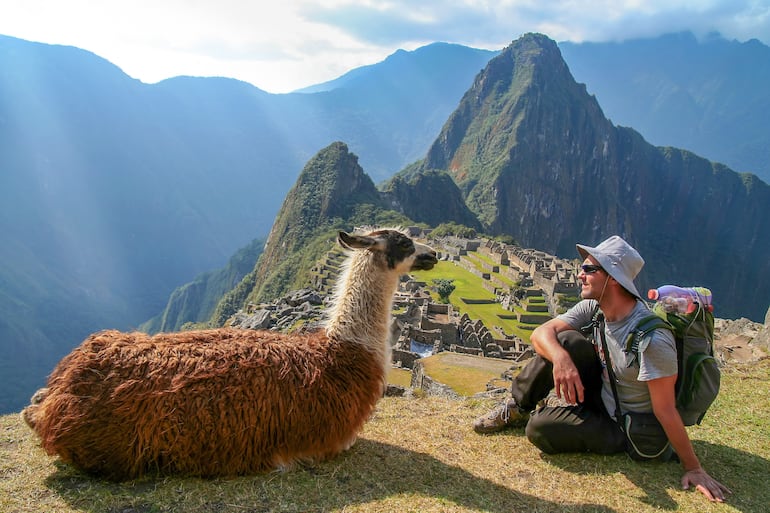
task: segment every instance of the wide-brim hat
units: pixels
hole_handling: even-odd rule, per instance
[[[576,249],[584,260],[588,255],[592,256],[606,272],[624,288],[637,298],[641,297],[633,281],[643,267],[645,262],[638,252],[621,237],[613,235],[595,247],[577,244]]]

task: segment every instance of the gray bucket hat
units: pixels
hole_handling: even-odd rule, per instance
[[[584,260],[589,254],[600,264],[602,268],[624,288],[636,297],[641,298],[633,281],[644,265],[644,261],[640,254],[621,237],[614,235],[594,247],[577,244],[577,250]]]

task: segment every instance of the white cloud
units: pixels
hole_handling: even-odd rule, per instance
[[[743,41],[754,37],[770,45],[770,0],[600,0],[596,1],[556,0],[545,2],[538,0],[421,0],[288,0],[276,1],[222,0],[213,3],[200,0],[101,0],[3,0],[0,34],[48,43],[73,45],[96,53],[122,68],[127,74],[149,83],[175,75],[225,76],[244,80],[271,92],[284,92],[334,78],[355,67],[378,62],[399,48],[408,50],[437,40],[499,50],[525,32],[541,32],[558,41],[600,41],[652,36],[689,29],[700,36],[716,30],[725,36]]]

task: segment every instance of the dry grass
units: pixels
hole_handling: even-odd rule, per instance
[[[437,381],[450,387],[461,396],[471,396],[476,393],[485,391],[487,383],[500,378],[505,371],[514,365],[512,361],[448,352],[442,352],[437,354],[421,359],[427,375]]]
[[[623,455],[608,457],[592,455],[544,456],[525,440],[520,429],[490,436],[475,435],[469,425],[492,404],[486,401],[428,397],[383,399],[356,445],[347,453],[327,463],[282,473],[228,479],[152,478],[116,484],[85,476],[45,455],[17,414],[0,417],[0,511],[5,513],[40,512],[150,513],[155,512],[412,512],[626,512],[677,511],[686,513],[733,512],[758,513],[768,511],[770,492],[765,482],[770,464],[770,360],[758,365],[726,369],[722,394],[702,425],[689,430],[705,468],[736,492],[727,505],[711,504],[698,493],[679,489],[680,468],[677,464],[637,464]]]
[[[412,375],[411,370],[407,369],[400,368],[390,368],[388,371],[388,383],[391,384],[400,386],[405,388],[409,388],[411,384],[411,377]]]

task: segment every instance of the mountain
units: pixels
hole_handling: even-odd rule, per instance
[[[402,212],[411,219],[434,227],[443,223],[452,222],[481,231],[481,224],[465,203],[461,192],[450,176],[445,172],[433,170],[411,176],[404,174],[395,176],[390,180],[382,184],[380,188],[388,205],[395,210]]]
[[[766,237],[770,215],[770,187],[752,174],[740,174],[684,150],[650,145],[633,129],[615,126],[605,118],[595,97],[574,80],[555,43],[544,35],[527,33],[490,61],[452,114],[421,164],[409,168],[411,174],[443,169],[456,181],[468,205],[490,234],[508,234],[525,247],[533,247],[568,258],[575,256],[575,242],[597,243],[611,234],[620,234],[638,249],[648,262],[638,281],[643,289],[669,282],[685,285],[698,284],[712,289],[721,316],[761,319],[770,303],[770,289],[755,284],[770,283],[770,237]],[[729,272],[714,272],[729,262]]]
[[[306,162],[334,141],[345,141],[375,183],[390,179],[394,172],[423,158],[478,73],[496,53],[440,43],[409,52],[397,52],[381,63],[356,70],[325,85],[322,92],[273,95],[232,79],[179,77],[148,85],[126,76],[117,66],[89,52],[71,47],[46,45],[0,36],[0,257],[0,351],[9,357],[0,361],[0,412],[18,409],[60,358],[89,333],[103,328],[132,328],[168,309],[174,325],[198,308],[168,302],[173,291],[197,276],[222,267],[234,252],[269,232],[282,201]],[[496,194],[482,185],[470,198],[448,187],[447,170],[422,169],[421,176],[404,175],[384,186],[382,200],[388,209],[400,208],[414,221],[434,221],[444,208],[469,223],[467,212],[474,209],[487,220],[506,209],[491,200],[489,213],[478,209],[488,203],[480,194]],[[700,101],[714,91],[724,98],[748,96],[761,114],[762,97],[750,80],[740,80],[740,90],[701,88],[694,97]],[[710,127],[737,130],[729,109],[716,97],[708,100],[712,120]],[[252,292],[253,269],[227,296],[231,307]],[[755,42],[736,46],[735,62],[760,58],[745,51],[763,46]],[[741,110],[747,125],[761,128],[749,138],[768,136],[764,126],[753,123],[752,111]],[[721,217],[723,205],[687,207]],[[682,161],[707,167],[692,154]],[[751,254],[737,260],[741,275]],[[177,298],[199,298],[192,288]],[[415,205],[414,196],[426,194],[431,197]],[[765,189],[747,182],[744,191]],[[597,90],[592,78],[587,92]],[[475,188],[464,182],[466,194]],[[688,66],[686,56],[676,64]]]
[[[290,291],[309,286],[311,270],[334,245],[338,231],[365,225],[396,226],[409,226],[419,222],[430,225],[448,222],[479,229],[481,225],[464,203],[460,191],[449,176],[442,172],[428,172],[406,180],[395,178],[379,190],[359,164],[358,159],[343,142],[334,142],[310,159],[284,200],[259,258],[251,271],[243,274],[242,279],[228,291],[207,287],[205,293],[197,293],[209,282],[196,281],[181,287],[174,292],[164,313],[142,326],[149,331],[161,330],[169,312],[173,312],[177,328],[186,322],[207,321],[208,325],[221,326],[236,312],[251,303],[260,303],[274,300]],[[213,312],[207,309],[211,317],[203,317],[203,301],[209,306],[214,299],[220,299]],[[241,258],[238,263],[247,264],[249,260]]]
[[[652,144],[684,148],[713,161],[721,162],[738,171],[754,173],[764,181],[770,184],[770,131],[766,128],[770,115],[770,48],[755,39],[744,42],[730,41],[715,34],[698,41],[692,33],[684,32],[655,38],[603,43],[560,43],[559,47],[576,80],[587,84],[589,92],[596,96],[606,115],[615,123],[635,128]]]
[[[364,173],[356,156],[352,154],[345,143],[336,142],[318,152],[304,167],[295,184],[288,193],[277,215],[258,265],[255,285],[250,298],[256,301],[274,298],[300,284],[293,283],[289,276],[296,275],[301,260],[306,268],[312,265],[328,248],[313,251],[311,241],[321,233],[331,231],[330,240],[334,241],[335,229],[345,227],[356,210],[364,209],[367,213],[385,209],[378,192],[370,177]]]
[[[263,207],[273,201],[272,187],[281,189],[292,163],[292,150],[275,130],[261,130],[261,103],[267,94],[247,84],[231,80],[174,79],[150,87],[126,76],[118,67],[90,53],[74,48],[36,44],[0,37],[0,231],[4,241],[0,259],[0,351],[9,356],[0,389],[0,412],[22,404],[5,380],[31,393],[60,357],[91,332],[107,327],[131,328],[161,311],[171,291],[194,276],[222,265],[235,250],[253,238],[259,224],[271,221],[274,213]],[[243,226],[253,228],[245,236]]]
[[[362,166],[376,183],[385,180],[408,164],[422,157],[444,122],[448,113],[452,111],[476,75],[497,52],[475,49],[449,43],[433,43],[410,52],[398,50],[383,61],[374,65],[358,68],[335,80],[303,91],[316,91],[316,94],[294,94],[277,96],[283,106],[280,112],[292,118],[292,126],[308,140],[312,152],[302,154],[303,162],[332,141],[345,141],[360,158]]]
[[[209,321],[222,297],[240,283],[253,269],[254,265],[263,249],[264,239],[256,239],[249,244],[238,250],[223,268],[201,274],[192,281],[178,288],[173,291],[163,312],[140,326],[138,330],[151,333],[179,331],[189,324],[205,324]]]
[[[386,59],[393,76],[385,78],[375,68],[362,73],[359,84],[326,93],[273,95],[233,79],[178,77],[150,85],[132,79],[113,64],[89,52],[71,47],[41,44],[0,35],[0,235],[0,351],[11,356],[0,363],[0,413],[20,408],[62,356],[91,332],[105,328],[129,329],[165,311],[171,293],[194,277],[221,267],[237,249],[268,233],[282,201],[306,161],[333,140],[347,140],[383,179],[421,155],[487,58],[489,53],[445,45],[433,45]],[[458,53],[457,67],[439,55]]]
[[[425,97],[424,94],[438,96],[439,103],[443,103],[447,95],[445,91],[450,81],[457,80],[459,70],[471,73],[459,95],[464,92],[473,77],[499,52],[472,48],[456,44],[437,42],[422,47],[412,52],[399,50],[377,64],[355,68],[334,80],[297,90],[298,93],[310,93],[327,92],[342,89],[348,91],[367,92],[367,96],[394,96],[395,92],[415,97]]]
[[[335,142],[318,152],[305,166],[283,202],[266,242],[264,250],[256,264],[252,273],[237,290],[237,300],[226,296],[216,313],[214,322],[219,324],[247,302],[261,302],[274,299],[291,290],[301,288],[307,272],[333,246],[338,230],[350,230],[354,225],[371,224],[395,225],[410,224],[408,218],[388,209],[371,179],[359,165],[357,156],[351,153],[347,145],[341,142]]]

